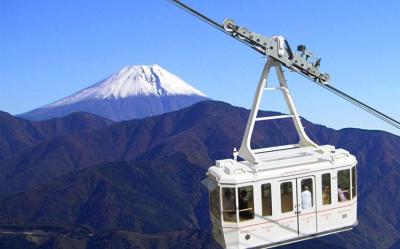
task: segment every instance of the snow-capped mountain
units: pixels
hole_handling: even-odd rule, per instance
[[[130,119],[156,115],[175,110],[188,106],[200,101],[208,99],[203,93],[169,72],[157,65],[139,65],[126,67],[95,84],[72,95],[47,105],[22,114],[19,116],[33,120],[41,120],[56,117],[64,116],[73,112],[84,111],[92,113],[115,120],[126,120]]]

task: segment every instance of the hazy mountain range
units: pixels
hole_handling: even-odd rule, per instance
[[[204,177],[206,170],[217,159],[231,157],[233,147],[239,147],[249,111],[222,102],[204,101],[181,110],[139,120],[115,122],[87,113],[75,113],[66,117],[37,122],[29,121],[0,112],[0,136],[1,140],[0,169],[0,228],[9,233],[0,233],[0,248],[100,248],[219,248],[211,238],[208,210],[207,192],[200,182]],[[355,129],[335,130],[303,120],[306,131],[313,140],[320,144],[330,144],[347,149],[356,156],[359,162],[359,226],[353,231],[287,246],[282,248],[400,248],[400,167],[400,137],[386,132]],[[254,146],[292,143],[296,136],[291,124],[283,120],[278,120],[254,132]],[[20,231],[38,232],[34,234],[11,233]]]
[[[60,100],[47,105],[19,115],[21,117],[32,120],[42,120],[57,117],[61,117],[74,112],[83,111],[102,116],[112,120],[118,121],[157,115],[163,113],[180,109],[191,105],[199,101],[208,99],[204,94],[179,78],[157,65],[139,65],[135,66],[128,66],[102,80],[97,83]]]

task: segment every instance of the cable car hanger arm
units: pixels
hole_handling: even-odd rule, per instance
[[[170,2],[183,9],[191,14],[207,23],[226,34],[245,44],[265,56],[271,57],[280,62],[284,66],[289,69],[297,72],[312,80],[325,84],[329,81],[329,75],[325,73],[320,73],[319,70],[321,60],[314,57],[312,52],[308,50],[305,45],[300,45],[299,44],[297,54],[292,51],[288,42],[283,36],[274,36],[270,37],[264,36],[237,25],[231,19],[226,19],[222,25],[179,1],[175,0],[167,0]]]
[[[370,106],[356,99],[334,87],[328,84],[329,78],[329,74],[319,72],[321,60],[314,57],[313,53],[307,49],[305,45],[299,45],[297,48],[297,52],[293,52],[287,40],[282,36],[267,37],[248,30],[235,24],[232,20],[226,19],[222,25],[181,2],[177,0],[167,0],[170,2],[226,34],[232,37],[255,50],[265,56],[272,58],[280,63],[285,67],[296,72],[340,97],[357,106],[396,128],[400,129],[400,122]]]

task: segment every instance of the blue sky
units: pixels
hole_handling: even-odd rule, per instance
[[[43,105],[75,92],[96,82],[127,65],[146,64],[158,64],[204,92],[213,99],[225,101],[238,106],[250,107],[256,86],[264,61],[260,55],[172,5],[165,0],[147,0],[85,1],[81,0],[59,1],[42,0],[38,1],[0,0],[0,110],[18,114]],[[331,74],[331,84],[338,88],[400,120],[399,102],[400,92],[400,80],[398,75],[400,34],[400,2],[392,0],[386,1],[297,1],[293,1],[239,0],[203,1],[185,0],[187,4],[221,22],[226,18],[234,19],[238,24],[265,35],[284,35],[294,49],[299,44],[306,44],[308,48],[322,58],[321,70]],[[311,121],[335,128],[352,127],[386,130],[400,134],[389,126],[293,73],[288,73],[287,79],[300,114]],[[277,103],[278,98],[265,96],[262,108],[284,110]]]

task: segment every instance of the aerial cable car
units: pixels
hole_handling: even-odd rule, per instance
[[[210,214],[214,239],[224,248],[269,248],[344,231],[350,230],[357,225],[357,159],[347,151],[330,145],[321,146],[312,141],[305,132],[284,76],[283,66],[301,75],[392,125],[400,130],[400,122],[386,115],[328,84],[329,74],[319,72],[321,60],[317,58],[303,45],[297,46],[297,52],[292,51],[287,41],[281,36],[265,37],[237,25],[231,20],[225,20],[223,26],[179,1],[169,0],[171,2],[239,41],[268,57],[260,78],[243,138],[239,151],[233,149],[233,158],[219,160],[208,169],[207,176],[202,182],[209,190]],[[255,149],[251,149],[251,140],[255,123],[287,118],[292,120],[299,139],[299,143],[286,145]],[[281,91],[290,114],[262,117],[258,112],[263,94],[269,91]],[[280,85],[270,88],[268,78],[271,70],[275,70]]]

